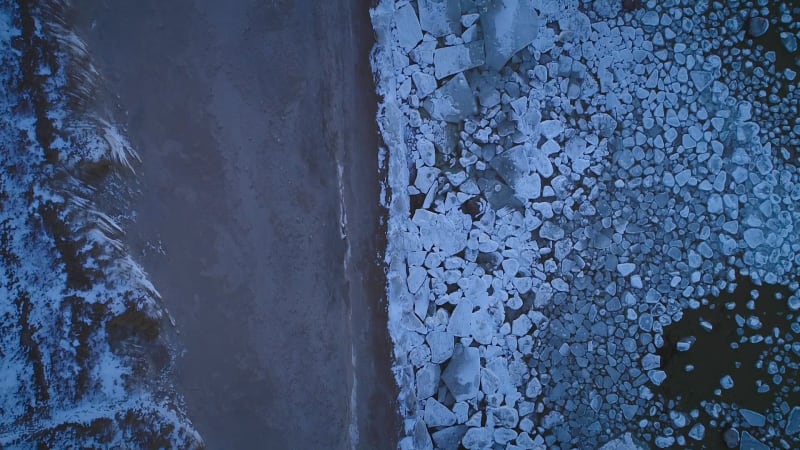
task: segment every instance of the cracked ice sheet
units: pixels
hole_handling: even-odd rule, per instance
[[[466,78],[463,73],[459,73],[450,80],[443,86],[435,91],[423,104],[424,107],[434,119],[456,123],[476,113],[477,107],[474,94]]]
[[[653,60],[665,61],[671,56],[665,51],[646,47],[651,44],[660,47],[676,46],[676,54],[689,53],[672,42],[680,39],[663,28],[671,19],[667,13],[647,13],[650,32],[641,30],[642,13],[621,11],[616,3],[598,1],[594,8],[602,11],[601,18],[614,17],[613,21],[605,22],[587,12],[587,17],[591,17],[594,37],[587,35],[584,18],[561,21],[563,33],[558,37],[549,29],[541,28],[541,37],[535,41],[535,51],[543,54],[557,49],[560,53],[553,57],[555,67],[551,68],[532,60],[526,51],[519,54],[520,68],[533,69],[532,84],[540,83],[528,91],[525,85],[507,74],[513,74],[517,66],[505,68],[502,72],[484,70],[467,72],[464,79],[477,86],[489,85],[480,89],[481,106],[486,108],[487,116],[496,114],[492,107],[501,110],[506,117],[524,114],[528,103],[532,110],[547,104],[530,127],[519,127],[520,135],[514,135],[515,131],[505,123],[491,124],[491,117],[471,117],[456,115],[451,121],[461,140],[458,145],[461,157],[452,157],[452,149],[437,155],[436,162],[449,180],[460,180],[450,186],[448,208],[456,208],[469,197],[486,203],[464,205],[476,217],[473,231],[481,233],[469,241],[465,254],[474,249],[480,256],[481,276],[463,270],[463,266],[448,268],[451,275],[447,284],[461,288],[482,276],[513,282],[506,292],[511,296],[505,306],[514,311],[527,311],[525,303],[512,292],[518,288],[520,294],[535,292],[530,315],[536,309],[557,308],[559,302],[577,306],[569,320],[551,316],[550,332],[560,344],[549,350],[547,342],[537,342],[540,356],[550,365],[536,367],[541,372],[556,375],[549,380],[530,382],[530,394],[538,396],[544,393],[549,401],[563,403],[567,385],[576,381],[572,370],[577,366],[588,367],[587,371],[607,370],[609,384],[601,388],[591,387],[601,392],[589,392],[588,401],[572,398],[576,403],[596,411],[601,428],[610,425],[601,417],[619,417],[620,410],[627,421],[610,421],[617,424],[634,423],[651,400],[651,391],[621,390],[621,379],[651,387],[667,381],[665,372],[656,369],[657,365],[653,356],[644,359],[635,357],[653,351],[644,349],[650,345],[660,347],[661,332],[672,315],[663,308],[676,306],[673,299],[693,296],[695,286],[703,286],[706,295],[713,289],[700,271],[685,273],[675,263],[694,269],[704,267],[705,261],[734,254],[739,250],[749,251],[751,259],[762,258],[768,246],[776,243],[774,234],[769,244],[769,234],[760,218],[739,224],[739,218],[749,217],[744,205],[747,201],[731,194],[725,180],[703,179],[704,172],[699,173],[692,158],[675,161],[674,147],[683,146],[686,154],[697,155],[696,160],[705,161],[710,151],[715,153],[708,161],[714,174],[726,167],[729,185],[731,179],[742,185],[750,181],[751,164],[765,152],[755,146],[756,136],[760,133],[750,107],[736,108],[731,115],[726,111],[717,112],[717,107],[696,111],[699,122],[694,119],[695,111],[680,107],[680,102],[686,100],[681,92],[672,92],[676,85],[660,87],[669,78],[678,79],[680,86],[689,86],[690,95],[699,95],[702,99],[713,96],[724,101],[729,92],[721,87],[726,80],[717,81],[719,64],[712,57],[705,55],[707,64],[696,57],[688,63],[686,54],[683,61],[669,61],[678,72],[670,73],[665,70],[648,70],[643,78],[620,67],[635,61],[645,66],[653,64]],[[483,308],[456,294],[451,299],[436,297],[437,306],[443,304],[457,305],[450,315],[444,314],[441,320],[427,317],[433,327],[442,326],[453,335],[457,346],[465,341],[488,350],[489,335],[483,334],[485,328],[476,331],[476,326],[485,327],[487,317]],[[453,405],[453,414],[465,416],[457,421],[470,429],[467,433],[462,429],[452,434],[465,437],[460,443],[468,447],[481,445],[499,437],[486,432],[482,419],[489,414],[488,409],[477,408],[484,415],[474,420],[461,412],[458,405]],[[562,411],[536,416],[536,426],[542,425],[544,429],[561,425],[573,433],[571,437],[597,437],[601,431],[590,431],[568,411]],[[509,339],[509,348],[530,356],[533,338],[523,330],[534,317],[523,314],[514,320],[503,323],[504,334],[496,335],[499,341],[510,332],[516,337]],[[480,23],[487,41],[494,35],[502,34],[491,31],[492,23],[512,27],[514,21],[503,13],[528,2],[497,1],[484,11]],[[603,97],[595,101],[588,97],[583,99],[593,106],[582,111],[573,109],[562,101],[586,91],[574,89],[576,83],[588,83],[598,76],[594,59],[606,75],[599,74]],[[603,250],[603,254],[620,251],[616,244],[623,243],[622,248],[639,250],[642,242],[637,239],[645,233],[654,233],[660,249],[665,249],[665,255],[646,254],[642,260],[638,255],[614,254],[605,259],[592,256],[591,245]],[[687,223],[704,213],[727,217],[722,227],[726,234],[717,229],[722,220],[713,222],[713,231],[698,230],[691,233],[703,241],[699,244],[682,242],[676,234],[687,227]],[[642,114],[642,129],[638,129],[637,117],[623,117],[620,112],[630,105],[632,98],[644,99],[657,94],[656,89],[667,92],[651,104],[658,105]],[[570,1],[532,1],[546,20],[560,21],[559,13],[570,14],[569,9],[579,3]],[[534,239],[508,236],[508,228],[501,228],[494,222],[509,211],[521,211],[520,222],[525,224],[526,233]],[[738,133],[738,140],[753,143],[754,149],[739,149],[732,159],[717,138],[723,133]],[[498,47],[484,41],[487,68],[502,68],[517,50],[506,42],[506,55],[492,63],[492,57],[498,54]],[[617,205],[611,207],[607,195],[604,199],[602,185],[614,192],[634,192],[638,195],[633,214],[628,217],[626,200],[616,199]],[[606,273],[601,286],[592,286],[592,282],[565,277],[571,270],[577,274],[575,263],[595,274],[599,271]],[[597,355],[604,356],[604,352],[619,362],[622,353],[631,353],[635,361],[622,371],[595,361]],[[590,40],[577,53],[590,62],[580,62],[581,74],[573,73],[573,60],[564,53],[566,44]],[[573,303],[593,294],[580,292],[572,297],[561,296],[575,294],[574,289],[583,282],[588,293],[596,287],[603,301],[593,305]],[[539,133],[548,141],[543,145],[539,142],[529,143],[533,152],[525,155],[518,149],[537,124]],[[485,383],[484,396],[492,396],[496,382],[491,370],[481,370],[481,383]],[[657,276],[665,274],[648,262],[652,258],[664,258],[660,263],[681,274],[657,281]],[[478,169],[469,174],[485,171],[498,176],[465,180],[469,176],[463,171],[454,173],[449,171],[463,166]],[[616,340],[609,328],[610,323],[623,323],[627,333],[642,335]],[[637,214],[638,209],[648,209],[647,188],[653,192],[656,208],[642,216]],[[611,435],[602,437],[603,442],[582,441],[593,449],[623,432],[617,427]],[[419,131],[409,130],[408,139],[412,140],[415,133],[422,134],[427,141],[433,141],[434,137],[426,134],[424,117]],[[752,211],[759,216],[774,216],[768,205],[759,204]],[[642,170],[652,167],[657,175],[654,185],[641,186],[651,182],[643,176]],[[523,185],[537,185],[529,191],[542,191],[533,196],[520,195],[520,179]],[[487,141],[493,144],[492,139],[498,139],[502,148],[497,154],[484,148]],[[686,207],[672,209],[672,201],[694,196]],[[603,226],[576,228],[571,223],[584,219]],[[622,171],[609,177],[607,161],[617,162]],[[525,447],[532,436],[520,432],[516,444]],[[576,174],[583,175],[588,183],[571,194],[570,190],[581,183]],[[437,45],[461,45],[451,35]],[[695,430],[689,437],[702,435],[697,423],[685,430]],[[575,334],[581,336],[581,342],[560,342]],[[523,179],[532,172],[538,177],[538,183],[528,182]],[[723,157],[725,162],[742,166],[735,172],[722,164]],[[525,267],[533,273],[523,275],[516,272],[519,267]],[[622,211],[627,217],[617,220],[610,216]],[[615,14],[623,15],[626,26],[620,26]],[[657,436],[659,445],[671,442],[664,436]],[[487,72],[494,72],[494,80],[486,83]],[[773,171],[774,167],[761,163],[762,170]],[[705,194],[698,197],[697,192],[714,192],[715,198]],[[436,200],[423,208],[437,209]],[[526,251],[534,255],[522,263]],[[430,269],[431,280],[436,278],[436,269]],[[530,433],[542,433],[538,438],[549,433],[538,429]],[[498,229],[503,229],[503,240],[496,235]],[[547,91],[547,82],[555,86],[553,91]],[[550,358],[547,352],[552,350],[559,355]],[[636,80],[630,87],[622,80]],[[526,200],[540,198],[531,206]],[[572,140],[577,135],[588,142]],[[498,281],[495,292],[503,291]],[[591,338],[592,334],[601,336],[600,340]],[[507,259],[514,259],[518,262],[511,265]],[[646,223],[653,218],[655,227]],[[439,394],[447,396],[449,391],[443,390]],[[505,344],[495,343],[505,351]],[[433,247],[429,243],[424,245],[426,250]],[[547,332],[541,329],[538,339]],[[515,195],[521,202],[511,201]],[[672,22],[679,26],[689,26],[682,23]],[[501,275],[500,268],[509,272]],[[435,435],[441,431],[428,430]],[[734,203],[725,199],[730,195]],[[551,439],[557,433],[549,432]],[[471,405],[467,411],[475,412]],[[430,70],[430,63],[423,70]],[[487,302],[482,295],[480,302]],[[604,348],[604,341],[610,345]],[[648,294],[640,295],[639,290]]]

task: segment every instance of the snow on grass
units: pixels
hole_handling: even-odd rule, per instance
[[[119,219],[127,204],[125,177],[132,175],[137,155],[114,126],[82,109],[93,96],[96,74],[83,41],[62,25],[67,6],[58,2],[6,4],[0,8],[0,74],[4,95],[0,100],[0,233],[0,394],[0,445],[17,448],[41,444],[52,448],[125,446],[197,448],[202,442],[185,415],[167,378],[172,356],[163,310],[157,292],[140,266],[129,256],[122,242],[123,225]]]

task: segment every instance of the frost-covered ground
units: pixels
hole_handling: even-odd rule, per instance
[[[387,148],[389,227],[388,270],[389,316],[406,435],[399,448],[575,448],[686,447],[797,448],[800,444],[800,388],[796,382],[800,344],[798,273],[800,262],[800,197],[797,40],[800,27],[800,8],[784,2],[509,0],[384,0],[371,12],[378,39],[372,62],[382,102],[378,119]],[[705,366],[741,368],[761,409],[744,408],[724,394],[737,384],[735,373],[721,373],[708,393],[670,383],[703,367],[669,365],[685,352]],[[734,361],[722,360],[706,343],[718,338],[726,310],[735,323],[719,344]],[[739,284],[755,286],[740,305],[732,300]],[[766,320],[766,310],[775,310],[780,320]],[[684,314],[697,323],[681,326]],[[759,286],[775,295],[759,295]],[[755,358],[744,357],[763,347]]]
[[[83,43],[63,24],[66,6],[57,1],[39,2],[0,2],[0,149],[0,416],[0,446],[8,448],[104,448],[117,447],[158,448],[162,447],[195,448],[203,445],[170,388],[168,373],[174,355],[166,335],[168,317],[153,286],[120,242],[128,189],[136,155],[119,131],[102,117],[91,114],[97,78]]]

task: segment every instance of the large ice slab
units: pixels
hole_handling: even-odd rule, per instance
[[[434,119],[438,120],[442,120],[453,123],[457,123],[466,118],[476,113],[477,107],[475,97],[463,73],[460,73],[454,77],[443,86],[435,91],[433,95],[424,102],[423,106]]]
[[[539,25],[539,18],[533,8],[530,0],[496,0],[489,3],[481,15],[481,25],[483,29],[485,41],[486,65],[490,68],[497,70],[503,67],[513,55],[527,46],[537,37]]]
[[[418,4],[419,10],[419,16],[422,29],[434,36],[439,37],[451,34],[460,34],[461,4],[461,0],[419,0]]]
[[[395,17],[396,31],[395,36],[399,45],[405,50],[408,51],[412,49],[422,40],[423,36],[417,16],[412,6],[406,5],[396,10]]]
[[[453,355],[449,364],[442,376],[443,381],[452,394],[456,401],[469,400],[475,397],[478,393],[480,374],[480,360],[479,349],[474,347],[465,347],[460,344],[455,347]]]
[[[483,41],[476,41],[463,45],[457,45],[436,49],[434,53],[434,70],[436,78],[439,79],[476,67],[483,65],[485,61],[484,46]]]

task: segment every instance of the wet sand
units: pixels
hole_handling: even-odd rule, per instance
[[[210,448],[269,448],[282,449],[355,448],[375,449],[396,447],[400,427],[396,412],[396,390],[390,374],[390,341],[387,337],[383,273],[376,260],[386,234],[379,224],[377,156],[378,138],[374,117],[376,103],[367,54],[373,41],[366,2],[290,0],[222,2],[207,0],[94,1],[78,0],[76,22],[123,113],[119,120],[144,161],[138,169],[142,194],[135,203],[136,221],[129,229],[128,243],[145,266],[176,322],[185,353],[178,361],[175,375],[190,417]],[[340,237],[340,191],[346,204],[347,240]],[[343,167],[340,186],[336,165]]]

